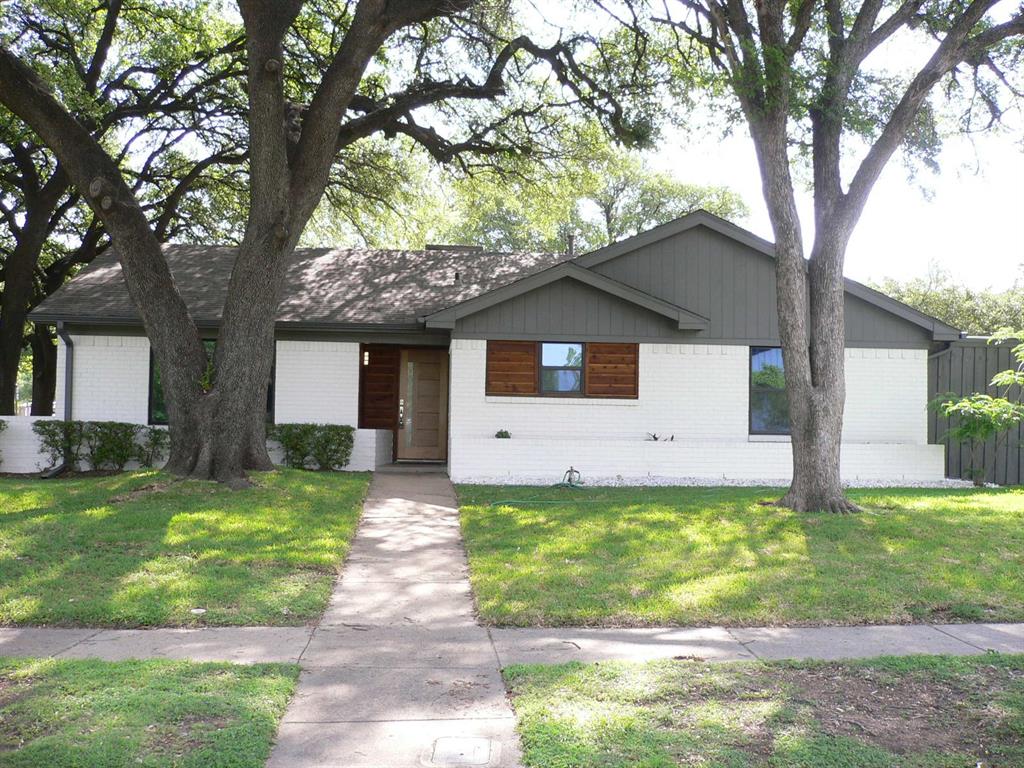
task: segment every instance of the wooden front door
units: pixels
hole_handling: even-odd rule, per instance
[[[406,349],[401,351],[399,406],[396,459],[431,460],[445,460],[447,451],[448,372],[448,352],[443,349]]]

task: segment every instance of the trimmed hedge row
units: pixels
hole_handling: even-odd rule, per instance
[[[63,463],[74,469],[84,460],[94,469],[109,469],[120,471],[133,460],[145,467],[152,467],[163,457],[169,444],[169,430],[160,427],[110,421],[82,421],[38,420],[31,427],[40,440],[40,449],[49,459],[49,469]],[[268,429],[268,436],[280,443],[284,453],[284,463],[291,468],[329,470],[341,469],[349,464],[354,441],[354,428],[346,425],[296,423],[275,425]],[[6,422],[0,420],[0,433],[7,427]]]
[[[299,469],[306,469],[312,466],[320,470],[329,470],[340,469],[348,465],[354,443],[354,428],[346,425],[294,423],[276,425],[269,430],[269,436],[281,445],[284,455],[284,462],[287,466]]]
[[[93,469],[110,469],[120,471],[133,459],[146,468],[154,466],[164,454],[169,444],[169,432],[159,427],[109,421],[76,421],[40,420],[33,423],[32,429],[40,439],[40,450],[48,456],[51,468],[63,462],[74,469],[84,458]]]

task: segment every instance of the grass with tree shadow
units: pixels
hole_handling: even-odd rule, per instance
[[[318,473],[284,470],[253,475],[257,487],[235,492],[214,483],[177,480],[157,472],[52,480],[0,478],[0,624],[74,626],[302,625],[322,613],[355,530],[368,483],[368,474]]]
[[[731,768],[961,768],[974,765],[990,768],[1024,765],[1024,656],[987,655],[968,658],[925,656],[828,663],[796,662],[709,664],[694,660],[511,667],[505,670],[518,720],[526,766],[533,768],[673,768],[686,765]]]
[[[264,765],[280,718],[297,683],[298,666],[283,664],[236,665],[159,660],[112,662],[85,660],[0,659],[0,768],[50,768],[56,766],[149,766],[257,768]]]
[[[598,488],[581,490],[529,487],[459,486],[461,517],[479,613],[486,622],[499,625],[799,625],[1024,620],[1024,489],[862,489],[849,493],[866,511],[853,515],[805,514],[763,504],[780,496],[778,488]]]

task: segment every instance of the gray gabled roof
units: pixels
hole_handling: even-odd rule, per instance
[[[298,248],[287,264],[277,322],[291,326],[342,327],[419,327],[417,318],[479,295],[565,260],[566,256],[540,253],[504,253],[454,249],[417,251],[401,250]],[[115,253],[109,250],[35,309],[32,320],[112,324],[135,324],[141,322],[127,291]],[[226,246],[167,245],[164,252],[175,281],[193,317],[201,327],[218,325],[237,249]]]
[[[288,259],[277,322],[291,327],[412,329],[421,327],[452,328],[455,320],[564,277],[577,280],[673,320],[680,329],[704,329],[710,321],[706,317],[593,271],[592,267],[629,252],[702,225],[774,259],[774,244],[706,211],[699,211],[571,260],[558,254],[490,252],[464,249],[406,250],[297,248]],[[110,249],[40,305],[30,315],[32,321],[135,325],[141,322],[126,289],[114,251]],[[226,246],[168,245],[163,250],[180,292],[198,326],[218,325],[237,249]],[[846,292],[929,331],[937,341],[956,340],[959,330],[855,281],[845,279]]]
[[[775,248],[774,244],[724,219],[704,210],[699,210],[634,236],[577,257],[574,262],[588,269],[632,251],[701,226],[741,243],[771,258],[775,259]],[[932,317],[867,286],[848,278],[844,278],[844,289],[850,294],[929,331],[935,340],[948,341],[960,338],[960,331],[936,318]]]
[[[563,262],[476,297],[423,317],[427,328],[454,328],[456,320],[554,282],[566,278],[577,280],[628,302],[669,318],[681,329],[704,329],[710,324],[709,319],[684,308],[658,298],[608,277],[592,271],[571,262]]]

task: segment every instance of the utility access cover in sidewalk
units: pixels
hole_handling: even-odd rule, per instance
[[[466,766],[479,766],[484,767],[497,765],[500,757],[500,744],[493,740],[481,737],[442,737],[435,741],[428,765],[440,768],[456,768]]]

